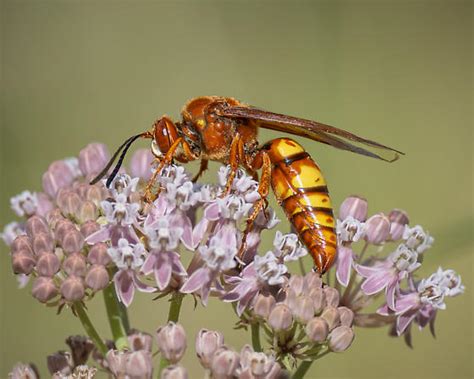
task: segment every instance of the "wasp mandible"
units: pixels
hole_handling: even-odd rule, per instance
[[[244,104],[233,98],[213,96],[205,96],[192,99],[182,109],[180,122],[173,122],[167,115],[158,119],[150,130],[131,137],[120,146],[104,169],[90,184],[96,183],[105,176],[120,153],[119,161],[107,179],[107,188],[118,172],[127,151],[133,142],[140,138],[152,138],[151,149],[159,163],[145,190],[145,200],[149,202],[154,200],[152,189],[157,176],[163,168],[174,160],[184,163],[200,159],[200,168],[193,181],[197,180],[207,168],[209,160],[230,164],[231,168],[223,196],[228,194],[238,168],[242,167],[250,174],[257,178],[257,171],[261,170],[258,189],[261,198],[256,203],[248,220],[242,243],[244,247],[246,236],[259,212],[265,209],[267,196],[271,185],[276,198],[313,258],[317,271],[323,274],[330,268],[336,256],[337,242],[335,230],[335,221],[326,183],[319,167],[301,145],[289,138],[278,138],[261,145],[257,142],[258,127],[275,130],[305,137],[338,148],[389,162],[397,160],[402,152],[337,128],[317,122],[266,111]]]

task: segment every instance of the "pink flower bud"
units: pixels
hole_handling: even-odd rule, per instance
[[[340,325],[340,316],[338,311],[337,308],[332,307],[329,307],[325,308],[321,315],[321,319],[322,317],[328,324],[329,330],[333,330],[336,327]]]
[[[79,252],[82,248],[84,243],[84,239],[81,234],[80,232],[75,229],[70,229],[64,236],[61,242],[62,247],[65,252],[65,253],[70,254],[75,252]]]
[[[59,209],[58,208],[54,208],[53,210],[49,212],[46,216],[46,220],[48,224],[51,229],[55,230],[57,225],[60,221],[66,220]]]
[[[16,237],[12,243],[11,248],[11,252],[14,253],[21,250],[25,250],[32,254],[33,254],[33,251],[31,241],[26,235],[21,235],[17,237]]]
[[[346,350],[351,345],[354,338],[354,332],[350,327],[346,326],[339,326],[332,331],[329,335],[328,340],[328,345],[330,350],[334,352],[341,352]]]
[[[253,308],[253,313],[257,316],[263,319],[266,319],[269,315],[276,302],[274,297],[271,295],[267,295],[259,294],[257,297],[256,301]]]
[[[98,211],[96,206],[93,202],[89,201],[87,201],[82,204],[78,214],[80,222],[81,221],[82,222],[95,220],[96,219],[98,215]]]
[[[90,143],[84,148],[80,151],[79,156],[79,167],[84,176],[90,176],[95,175],[102,171],[102,170],[109,160],[110,156],[107,148],[104,144],[96,143]]]
[[[201,329],[198,333],[196,337],[195,346],[196,353],[199,360],[204,368],[210,368],[211,362],[214,354],[218,348],[222,346],[224,342],[224,338],[222,334],[216,331],[212,331],[204,329]]]
[[[343,306],[344,307],[339,307],[337,308],[339,313],[341,324],[341,325],[351,327],[353,323],[354,319],[354,314],[352,310],[348,308]]]
[[[70,336],[66,339],[66,343],[70,348],[74,365],[74,367],[86,364],[91,353],[95,347],[93,343],[90,338],[84,336],[78,335]]]
[[[62,266],[65,272],[69,275],[77,276],[82,277],[86,274],[86,260],[84,256],[80,253],[72,253],[64,260]]]
[[[306,324],[305,330],[307,335],[310,340],[316,342],[321,343],[325,341],[327,337],[329,332],[329,328],[328,324],[326,320],[320,317],[314,317]]]
[[[348,196],[342,203],[340,207],[339,214],[339,219],[344,220],[348,217],[352,217],[362,222],[366,220],[367,216],[368,209],[368,205],[367,200],[361,197],[357,196]]]
[[[159,379],[188,379],[188,375],[187,371],[184,367],[177,365],[172,365],[167,367],[162,371],[161,378]]]
[[[295,308],[292,308],[293,314],[298,321],[304,324],[314,317],[315,311],[313,301],[309,296],[298,296],[296,303]]]
[[[108,248],[106,244],[101,242],[96,244],[92,246],[87,257],[88,262],[94,264],[100,265],[104,265],[104,266],[108,265],[111,261],[110,255],[108,253]]]
[[[39,277],[34,280],[32,288],[32,293],[33,297],[43,303],[46,303],[57,295],[58,291],[56,287],[52,278],[46,277]]]
[[[340,295],[338,290],[332,287],[325,287],[323,291],[324,291],[326,302],[326,306],[333,307],[338,307],[340,299]]]
[[[239,366],[240,358],[239,354],[224,345],[219,348],[215,353],[212,360],[211,365],[211,369],[213,376],[217,379],[229,379],[234,377],[236,371]]]
[[[388,239],[390,231],[390,222],[388,218],[384,214],[380,213],[372,216],[366,221],[365,226],[365,240],[370,243],[376,245],[382,244]]]
[[[326,304],[325,294],[324,290],[320,287],[316,287],[316,288],[311,289],[309,293],[309,297],[313,300],[313,304],[315,309],[315,313],[320,313],[325,308]]]
[[[55,275],[59,270],[60,266],[60,262],[58,258],[54,253],[50,252],[45,252],[40,254],[37,261],[36,268],[37,273],[41,276],[51,277]]]
[[[101,265],[92,265],[89,269],[85,278],[86,285],[94,291],[98,291],[104,289],[109,283],[110,278],[106,268]]]
[[[240,360],[241,372],[238,379],[275,379],[280,376],[282,370],[272,355],[269,356],[262,352],[255,352],[250,345],[244,345],[240,354]]]
[[[65,279],[61,285],[60,290],[63,297],[67,300],[73,302],[80,300],[84,297],[85,290],[82,278],[75,276],[70,276]]]
[[[77,230],[73,223],[69,220],[65,219],[58,220],[56,224],[54,234],[55,232],[55,237],[56,241],[61,243],[65,235],[71,230]]]
[[[153,162],[154,158],[150,150],[151,149],[138,149],[133,155],[130,162],[130,173],[132,177],[139,177],[145,180],[149,180],[152,174],[151,167],[151,163]]]
[[[87,221],[81,226],[80,231],[83,237],[86,238],[90,235],[99,230],[100,229],[100,225],[96,222],[91,220],[89,221]]]
[[[16,274],[22,274],[29,275],[33,271],[36,261],[34,256],[29,252],[31,251],[24,249],[26,250],[17,250],[11,255],[13,272]]]
[[[88,183],[83,183],[75,182],[73,185],[73,190],[78,194],[81,199],[81,200],[86,198],[86,195],[88,190],[90,186]]]
[[[288,284],[290,289],[294,291],[295,295],[298,296],[303,293],[305,281],[304,283],[304,277],[297,275],[292,275],[289,280]]]
[[[400,240],[403,236],[403,233],[407,224],[408,226],[409,220],[408,216],[405,211],[397,209],[393,209],[388,216],[391,223],[390,228],[390,239],[394,241]]]
[[[268,323],[273,329],[277,331],[286,330],[290,328],[293,322],[293,318],[290,309],[287,305],[282,303],[278,303],[272,310],[268,318]]]
[[[153,366],[150,352],[145,350],[138,351],[131,351],[127,353],[127,358],[125,364],[125,370],[127,377],[134,378],[138,378],[151,379],[153,370]]]
[[[17,363],[13,368],[11,372],[9,373],[8,378],[11,379],[39,379],[40,377],[38,373],[37,369],[33,364],[29,364]]]
[[[47,356],[47,363],[48,369],[51,375],[56,374],[54,373],[59,373],[64,376],[67,376],[72,373],[73,363],[71,355],[69,352],[59,351],[51,355]]]
[[[85,197],[88,201],[92,201],[97,207],[99,205],[101,201],[105,200],[108,194],[108,190],[101,184],[98,184],[94,185],[90,185],[86,193],[86,197]]]
[[[311,271],[306,274],[304,278],[305,286],[309,291],[314,288],[321,288],[323,283],[321,278],[320,275],[313,271]]]
[[[186,336],[184,328],[180,324],[176,324],[173,322],[169,322],[167,325],[159,328],[156,333],[156,338],[159,350],[164,357],[173,364],[178,362],[183,356],[187,346],[186,340]]]
[[[52,252],[54,249],[54,242],[52,237],[50,233],[44,233],[40,234],[37,234],[33,239],[33,249],[35,253],[37,256],[43,253]]]
[[[79,212],[80,208],[82,205],[82,201],[79,195],[75,192],[68,190],[61,190],[58,194],[57,199],[57,203],[62,213],[66,216],[76,216]]]
[[[150,334],[133,330],[133,332],[127,336],[130,348],[134,351],[145,350],[151,352],[152,350],[153,337]]]
[[[28,236],[28,237],[32,238],[38,234],[49,234],[50,230],[48,224],[44,218],[39,216],[32,216],[27,220],[26,225],[26,232]]]
[[[126,363],[128,352],[124,351],[120,351],[111,349],[106,354],[106,359],[107,365],[109,369],[114,375],[114,377],[119,378],[125,378],[126,372]]]
[[[42,181],[44,192],[46,192],[50,197],[54,198],[59,190],[59,189],[67,187],[71,185],[74,179],[73,173],[68,165],[63,161],[54,161],[49,167],[47,171],[43,174]]]
[[[45,217],[49,212],[53,210],[54,206],[47,195],[44,193],[37,193],[36,196],[37,198],[37,202],[36,215],[43,217]]]

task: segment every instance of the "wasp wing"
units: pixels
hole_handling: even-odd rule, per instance
[[[256,121],[260,127],[276,130],[301,136],[345,150],[389,162],[393,162],[399,158],[399,154],[404,155],[404,153],[395,149],[361,137],[351,133],[326,124],[276,113],[270,112],[256,108],[239,106],[223,106],[215,111],[220,116],[232,118],[247,119]],[[368,146],[372,150],[367,150]]]

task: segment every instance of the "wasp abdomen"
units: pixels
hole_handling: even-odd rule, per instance
[[[272,185],[275,195],[312,257],[318,271],[323,274],[330,267],[336,256],[336,243],[335,222],[332,207],[325,180],[319,168],[302,146],[289,138],[279,138],[271,141],[264,146],[269,155],[272,165]]]

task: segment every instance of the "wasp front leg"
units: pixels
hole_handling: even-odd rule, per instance
[[[230,173],[229,173],[224,191],[220,197],[225,197],[230,193],[233,181],[234,181],[239,165],[242,160],[243,146],[240,134],[236,134],[231,143],[229,157]]]

